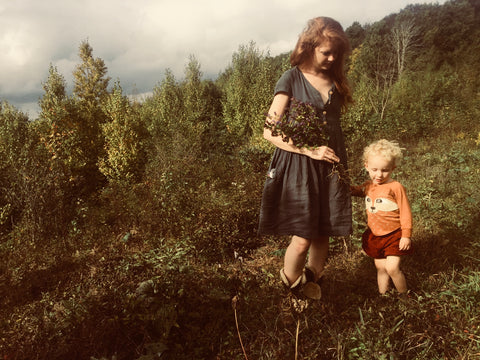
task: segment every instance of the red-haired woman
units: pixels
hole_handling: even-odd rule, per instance
[[[297,43],[290,57],[291,68],[284,73],[277,83],[267,122],[279,121],[293,103],[292,99],[305,103],[313,104],[320,121],[326,122],[329,139],[327,145],[311,147],[296,147],[291,139],[287,142],[266,126],[263,137],[276,146],[270,166],[264,188],[260,213],[259,233],[266,235],[288,235],[293,237],[285,253],[284,266],[280,271],[281,279],[292,290],[298,290],[308,297],[317,299],[322,296],[318,281],[322,274],[328,253],[330,236],[348,236],[352,230],[350,193],[348,184],[338,178],[339,174],[333,171],[334,165],[347,169],[347,159],[343,133],[340,124],[340,116],[346,104],[352,100],[344,69],[344,61],[349,49],[349,43],[341,25],[333,19],[326,17],[318,17],[308,21],[307,26],[300,35]]]

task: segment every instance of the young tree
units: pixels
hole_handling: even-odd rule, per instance
[[[87,194],[96,189],[103,179],[97,167],[98,160],[103,154],[104,140],[102,136],[101,126],[107,121],[106,116],[102,109],[102,105],[108,95],[107,89],[110,78],[106,76],[107,69],[102,59],[93,57],[93,50],[87,41],[83,41],[79,48],[79,56],[82,62],[74,69],[74,86],[73,93],[78,113],[77,122],[82,151],[85,156],[85,164],[83,173],[84,189]]]
[[[27,145],[30,141],[28,116],[17,110],[7,102],[2,102],[0,105],[0,230],[3,226],[10,228],[12,224],[18,223],[21,219],[25,211],[26,202],[24,188],[25,182],[30,182],[23,170],[26,162],[28,162],[27,151]]]
[[[106,77],[107,69],[103,60],[102,59],[93,57],[93,50],[87,41],[83,41],[79,48],[79,56],[82,62],[76,66],[74,73],[74,88],[73,93],[82,103],[85,106],[98,111],[99,106],[108,95],[108,91],[107,90],[110,78]]]
[[[63,228],[61,213],[63,207],[57,192],[57,173],[50,167],[49,154],[45,147],[40,140],[42,132],[39,128],[44,124],[40,121],[29,122],[27,116],[6,103],[2,103],[0,111],[0,168],[2,172],[0,176],[0,211],[4,221],[8,220],[9,225],[21,230],[23,234],[20,241],[27,240],[35,246],[39,245],[39,241],[45,239],[44,235],[49,233],[50,239],[56,236],[59,230]]]
[[[181,86],[184,104],[182,117],[177,124],[178,130],[181,135],[178,140],[183,142],[185,149],[188,149],[185,154],[192,157],[192,160],[202,156],[202,137],[205,130],[205,125],[204,110],[206,107],[206,99],[203,97],[204,85],[202,81],[202,73],[200,69],[200,64],[193,55],[189,57],[189,61],[185,68],[185,80]]]
[[[144,142],[145,132],[139,121],[139,116],[132,107],[127,97],[123,95],[123,91],[118,81],[114,86],[112,92],[107,98],[103,105],[103,109],[108,119],[109,120],[102,125],[102,129],[105,140],[105,156],[99,160],[99,170],[111,181],[121,184],[131,185],[139,181],[143,173],[146,160],[144,149]]]
[[[232,57],[231,69],[227,69],[227,76],[224,90],[225,92],[225,97],[223,105],[223,114],[234,145],[241,145],[246,143],[250,137],[263,121],[265,109],[258,108],[255,98],[257,95],[255,91],[260,87],[271,85],[260,82],[264,79],[261,76],[261,66],[264,56],[257,48],[254,42],[250,42],[248,46],[240,46],[239,50]]]
[[[205,154],[215,154],[219,156],[223,155],[229,151],[230,145],[228,139],[226,125],[223,118],[222,111],[222,93],[220,88],[214,81],[208,80],[204,80],[202,97],[203,101],[202,106],[202,113],[201,117],[203,125],[203,132],[201,142],[201,151]]]
[[[52,166],[57,167],[61,166],[65,174],[69,173],[71,177],[76,177],[81,169],[85,164],[86,155],[82,151],[79,125],[77,122],[77,117],[75,105],[73,101],[66,93],[66,85],[64,77],[60,75],[55,67],[50,66],[48,79],[43,85],[44,93],[42,97],[39,101],[41,111],[39,115],[39,121],[44,124],[45,133],[41,134],[41,139],[51,156]]]
[[[147,99],[142,107],[142,116],[153,139],[155,147],[166,147],[171,140],[171,137],[174,136],[173,129],[184,110],[183,98],[181,90],[171,70],[167,68],[164,78],[160,84],[153,89],[153,95]]]
[[[185,70],[185,79],[181,86],[184,101],[184,119],[185,123],[182,132],[188,135],[186,146],[192,151],[196,152],[196,157],[206,159],[214,153],[223,153],[226,149],[227,144],[225,123],[222,114],[222,96],[221,91],[213,81],[207,80],[202,80],[202,73],[200,69],[200,65],[195,57],[191,56]]]
[[[184,117],[190,122],[195,123],[201,119],[203,104],[202,92],[203,92],[202,74],[200,64],[193,55],[190,55],[188,63],[185,68],[184,75],[185,73],[185,80],[182,87],[184,96],[184,102],[185,106],[184,113]]]
[[[48,184],[49,199],[54,205],[47,211],[42,212],[56,220],[51,223],[56,224],[58,228],[51,230],[60,233],[67,231],[71,221],[75,215],[75,210],[81,184],[78,180],[82,175],[86,157],[82,149],[76,109],[74,102],[66,93],[66,86],[64,77],[60,75],[54,66],[50,66],[48,79],[43,85],[44,93],[39,102],[41,112],[34,128],[38,137],[40,147],[38,151],[45,152],[44,165],[48,171],[43,182],[49,179]]]
[[[358,48],[364,41],[365,40],[366,32],[364,28],[359,22],[355,21],[352,25],[345,30],[345,32],[347,35],[349,39],[352,50],[354,50]]]

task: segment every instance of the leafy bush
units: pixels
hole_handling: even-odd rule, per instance
[[[198,200],[200,205],[195,212],[195,222],[191,223],[190,240],[201,256],[210,261],[223,261],[234,258],[236,254],[242,256],[257,248],[263,241],[257,237],[256,232],[258,226],[259,186],[255,189],[244,181],[240,183],[232,182],[228,189],[216,189],[214,185],[204,189],[199,189],[199,194],[205,193],[210,195],[206,197],[200,196]]]
[[[461,136],[452,142],[450,138],[439,139],[435,142],[420,142],[421,153],[409,152],[404,163],[399,169],[399,177],[403,178],[409,191],[412,204],[412,210],[415,216],[416,227],[434,233],[439,230],[464,232],[474,230],[473,224],[476,220],[475,214],[479,213],[480,209],[479,205],[480,199],[477,189],[480,176],[477,165],[480,159],[480,147],[477,146],[472,138],[463,138],[466,134],[456,134]]]

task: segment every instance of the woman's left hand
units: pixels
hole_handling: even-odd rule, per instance
[[[326,146],[322,146],[312,150],[309,154],[309,156],[313,159],[319,160],[326,161],[330,163],[335,163],[341,161],[335,153],[334,150]]]

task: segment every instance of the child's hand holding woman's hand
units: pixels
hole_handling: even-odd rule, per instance
[[[399,245],[399,249],[403,251],[409,250],[411,246],[411,240],[410,238],[402,237],[400,240]]]

